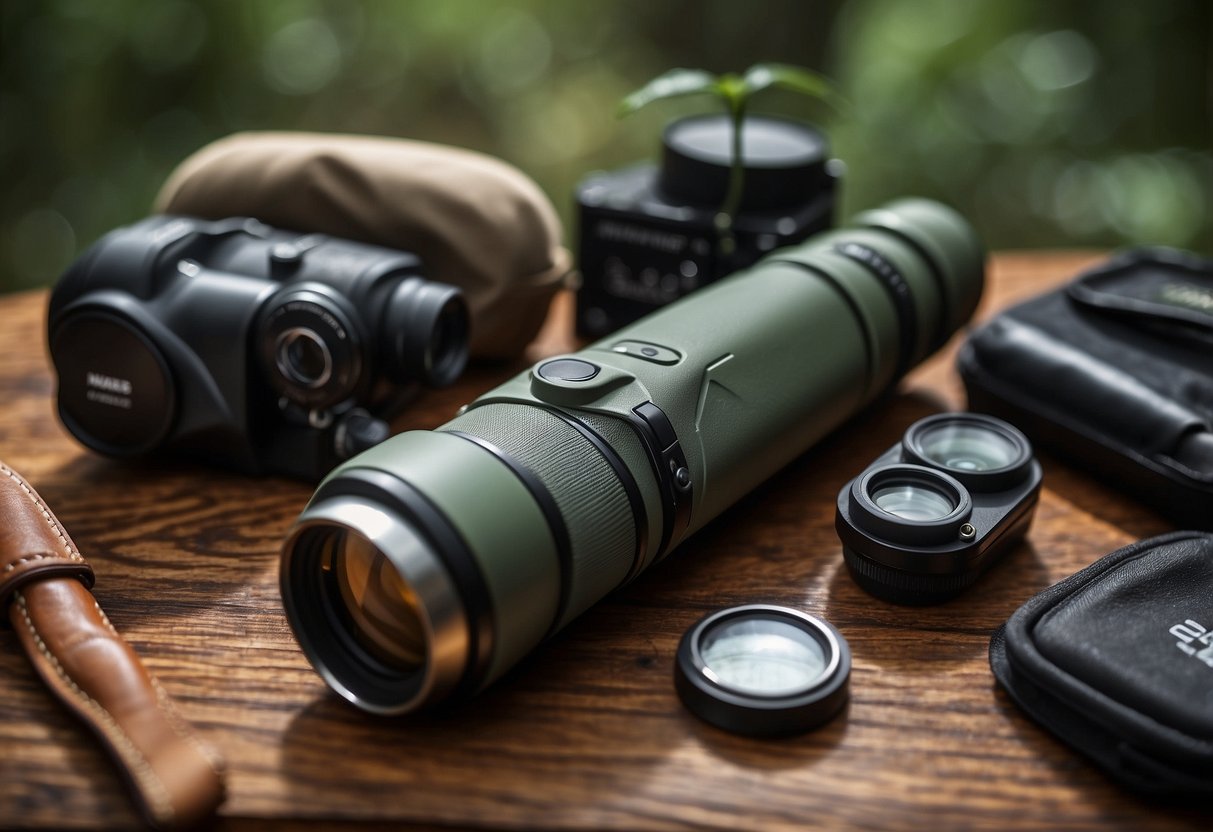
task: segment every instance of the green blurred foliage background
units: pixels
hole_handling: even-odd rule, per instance
[[[269,128],[359,132],[424,139],[484,150],[516,164],[539,182],[569,222],[572,186],[584,173],[655,155],[664,122],[711,104],[693,100],[666,103],[619,122],[613,115],[620,97],[674,65],[738,71],[760,60],[802,64],[833,76],[852,106],[837,114],[773,92],[756,106],[821,122],[847,165],[842,215],[892,196],[911,193],[944,199],[971,215],[992,248],[1073,245],[1168,244],[1208,251],[1213,245],[1213,4],[1199,0],[1099,3],[1082,0],[749,0],[621,0],[617,2],[553,0],[214,0],[6,0],[0,7],[0,173],[0,291],[52,283],[74,255],[107,230],[146,215],[157,188],[177,162],[207,142],[237,130]]]

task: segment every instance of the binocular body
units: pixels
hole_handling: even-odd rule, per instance
[[[48,314],[50,352],[58,375],[58,405],[62,422],[84,445],[110,456],[136,456],[167,448],[246,472],[279,472],[317,480],[340,461],[389,435],[383,421],[411,385],[448,383],[457,376],[466,361],[467,312],[458,289],[424,280],[420,261],[412,254],[334,238],[275,230],[253,219],[236,218],[214,222],[160,215],[108,234],[75,262],[54,288]]]

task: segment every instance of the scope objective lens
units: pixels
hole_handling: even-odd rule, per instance
[[[350,632],[361,646],[391,669],[403,672],[413,672],[423,667],[426,660],[427,642],[418,600],[414,591],[384,554],[362,536],[346,530],[334,530],[322,544],[326,550],[322,555],[323,568],[330,571],[339,589],[339,595],[349,618]]]

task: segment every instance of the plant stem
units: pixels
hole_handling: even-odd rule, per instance
[[[731,257],[737,247],[733,229],[733,224],[740,207],[744,185],[744,162],[743,129],[745,110],[745,99],[731,99],[728,103],[732,126],[732,156],[728,187],[725,199],[716,217],[716,224],[719,237],[718,248],[721,255]]]

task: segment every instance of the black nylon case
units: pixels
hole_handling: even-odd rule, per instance
[[[1060,739],[1088,757],[1114,779],[1139,792],[1178,799],[1213,795],[1213,534],[1185,530],[1141,541],[1107,555],[1028,601],[991,637],[990,661],[995,677],[1021,709]]]
[[[1125,252],[1084,273],[1068,285],[1008,309],[975,331],[961,348],[957,364],[968,394],[969,409],[999,416],[1020,428],[1033,442],[1137,497],[1182,527],[1213,530],[1213,463],[1205,462],[1197,470],[1170,455],[1180,438],[1196,431],[1213,431],[1213,260],[1169,249],[1142,249]]]

